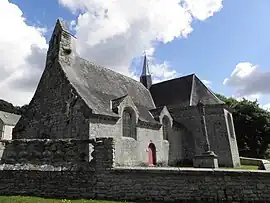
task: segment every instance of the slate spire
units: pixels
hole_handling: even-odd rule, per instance
[[[148,89],[150,88],[152,84],[152,80],[151,75],[149,71],[148,63],[146,54],[144,54],[144,58],[143,67],[142,73],[140,78],[140,82]]]

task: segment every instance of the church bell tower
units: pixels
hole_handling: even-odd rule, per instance
[[[144,57],[143,68],[142,73],[140,78],[140,82],[148,89],[150,89],[150,88],[152,84],[152,80],[149,70],[147,59],[146,55],[146,53]]]

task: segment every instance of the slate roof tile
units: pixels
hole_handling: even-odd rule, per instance
[[[195,74],[192,74],[178,78],[177,78],[152,85],[150,89],[153,99],[155,103],[156,107],[167,106],[175,106],[179,105],[184,106],[192,106],[196,105],[200,99],[204,104],[221,104],[225,103],[220,100],[213,94],[211,90],[206,87]]]
[[[6,125],[11,125],[15,126],[18,121],[19,120],[21,116],[16,114],[6,112],[2,111],[0,111],[0,118],[4,123]]]
[[[145,121],[154,122],[155,121],[148,110],[155,108],[155,105],[148,89],[147,89],[139,82],[133,79],[111,70],[97,65],[93,63],[87,61],[79,57],[76,57],[72,66],[61,64],[64,71],[68,79],[75,88],[86,103],[93,111],[93,113],[111,116],[119,116],[111,110],[110,105],[110,101],[127,95],[131,97],[139,112],[140,119]]]

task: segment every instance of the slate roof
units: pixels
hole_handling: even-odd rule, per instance
[[[16,114],[6,112],[2,111],[0,111],[0,118],[6,126],[7,125],[13,125],[15,126],[19,120],[21,116]]]
[[[113,109],[119,106],[120,104],[128,95],[125,95],[123,96],[112,100],[112,109]]]
[[[150,110],[150,111],[154,118],[159,117],[162,110],[163,110],[163,106],[159,107],[155,109]]]
[[[175,106],[179,105],[184,106],[192,106],[196,105],[200,99],[204,104],[221,104],[225,103],[220,100],[213,94],[211,90],[206,87],[195,74],[192,74],[178,78],[177,78],[152,85],[150,89],[151,94],[156,106],[156,107],[167,106]]]
[[[148,89],[147,89],[139,82],[133,79],[111,70],[97,65],[87,61],[79,57],[76,57],[72,66],[72,67],[61,64],[64,71],[68,79],[78,92],[84,100],[88,106],[92,109],[93,113],[98,114],[112,116],[119,116],[110,109],[110,101],[121,98],[128,94],[131,97],[139,112],[139,119],[143,121],[156,122],[148,110],[155,108],[155,105]]]
[[[193,106],[197,105],[200,99],[204,104],[224,104],[224,102],[219,99],[210,89],[206,87],[202,81],[194,74],[193,75],[193,83],[192,92],[191,96],[190,105]]]

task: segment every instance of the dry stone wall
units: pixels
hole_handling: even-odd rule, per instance
[[[115,143],[113,138],[96,138],[98,139],[89,141],[93,146],[94,150],[91,154],[93,158],[90,162],[93,166],[92,170],[78,167],[65,167],[64,163],[62,167],[56,166],[51,163],[51,167],[43,167],[49,165],[25,163],[17,164],[0,164],[0,195],[28,195],[54,197],[69,198],[105,199],[120,200],[129,200],[133,201],[140,200],[149,201],[153,200],[160,201],[192,201],[197,200],[198,202],[207,201],[207,202],[214,201],[268,201],[270,198],[270,172],[264,171],[251,171],[210,169],[198,169],[160,168],[156,167],[146,168],[141,167],[133,168],[123,168],[114,166],[115,160]],[[75,142],[77,147],[83,142]],[[72,165],[83,165],[80,163],[72,163]],[[45,145],[51,149],[51,144]]]
[[[20,163],[43,164],[52,164],[77,163],[90,162],[92,158],[91,156],[93,145],[90,140],[76,140],[66,139],[62,140],[36,139],[30,140],[6,140],[0,141],[0,147],[1,163],[12,164]]]
[[[91,199],[95,198],[95,191],[94,193],[96,179],[94,171],[82,172],[84,171],[72,171],[68,170],[54,171],[49,171],[48,168],[45,172],[39,168],[35,168],[40,170],[0,170],[0,177],[1,180],[0,185],[0,195],[8,196],[9,195],[18,195],[41,196],[49,197],[70,198],[87,198]]]
[[[100,199],[136,200],[163,201],[177,201],[192,200],[212,202],[223,201],[268,201],[270,198],[270,172],[255,172],[235,170],[227,171],[207,169],[202,170],[171,168],[114,168],[106,173],[98,175],[96,190],[97,192],[96,197]],[[106,184],[100,180],[106,180]]]

